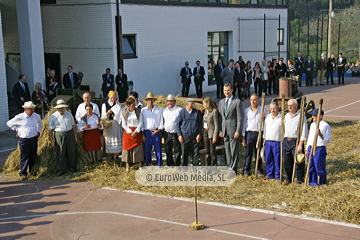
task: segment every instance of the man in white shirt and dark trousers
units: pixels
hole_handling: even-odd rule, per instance
[[[304,116],[302,131],[301,136],[299,140],[299,144],[296,149],[296,141],[298,136],[300,116],[300,111],[298,111],[298,104],[295,98],[288,101],[288,108],[289,112],[285,116],[285,129],[283,145],[283,149],[284,165],[286,173],[286,179],[283,183],[283,185],[288,185],[292,180],[294,162],[295,150],[298,153],[304,153],[303,148],[304,142],[308,135],[308,131],[306,117]],[[296,176],[298,184],[302,183],[304,179],[305,166],[305,162],[301,163],[296,163]]]
[[[265,180],[269,179],[273,179],[280,180],[280,156],[281,120],[282,115],[279,112],[279,107],[276,101],[270,102],[270,110],[271,114],[268,115],[265,120],[264,131],[263,137],[264,136],[266,167],[266,175],[264,179]]]
[[[141,109],[142,121],[142,130],[144,134],[143,138],[145,149],[145,153],[146,165],[149,166],[152,164],[152,158],[151,154],[152,146],[154,146],[154,149],[158,166],[162,166],[162,157],[161,144],[162,134],[161,130],[164,128],[163,123],[163,116],[162,109],[154,105],[154,102],[158,99],[154,97],[153,93],[149,92],[144,100],[147,101],[147,106]]]
[[[101,116],[100,113],[98,105],[95,103],[91,102],[91,97],[90,93],[86,92],[85,92],[82,97],[82,98],[84,102],[78,105],[75,116],[76,121],[79,122],[84,115],[86,114],[86,110],[85,107],[90,104],[93,106],[93,113],[100,117]]]
[[[251,166],[253,151],[256,157],[256,145],[258,138],[260,123],[260,118],[265,118],[267,115],[267,111],[264,107],[264,111],[265,112],[261,113],[261,106],[257,103],[259,103],[259,98],[257,94],[253,94],[250,98],[250,106],[244,110],[244,120],[242,132],[242,146],[246,147],[246,151],[244,169],[244,176],[248,177],[251,172]],[[258,163],[258,174],[263,174],[262,161],[259,156]],[[259,145],[262,146],[262,144]]]
[[[49,139],[51,143],[51,147],[56,149],[57,157],[57,176],[63,175],[69,166],[70,172],[76,172],[77,168],[77,164],[75,156],[76,144],[78,142],[76,134],[76,127],[74,119],[71,113],[67,111],[68,105],[66,105],[64,100],[58,99],[55,108],[58,110],[50,116],[48,125],[49,131]]]
[[[35,164],[37,156],[37,146],[38,138],[40,134],[42,127],[42,122],[40,116],[36,113],[34,113],[34,109],[36,106],[30,101],[25,102],[23,106],[24,112],[17,115],[12,119],[7,122],[8,127],[9,127],[16,132],[16,136],[19,137],[20,157],[20,170],[19,174],[21,179],[24,180],[27,178],[27,169],[29,168],[30,174],[35,174],[32,172],[32,168]]]
[[[167,98],[167,107],[163,109],[164,129],[164,136],[166,156],[167,166],[179,166],[181,161],[181,148],[176,131],[175,125],[177,121],[175,121],[180,112],[181,108],[175,105],[176,103],[175,97],[170,93]],[[173,152],[172,148],[174,147],[174,152]],[[173,153],[175,154],[173,158]]]
[[[321,109],[320,118],[319,129],[316,129],[316,124],[317,116],[319,109],[316,109],[309,113],[312,117],[314,122],[311,124],[308,138],[306,148],[305,154],[309,160],[310,153],[312,150],[312,145],[314,141],[315,134],[319,134],[318,135],[316,150],[316,154],[312,156],[309,172],[309,185],[313,186],[326,184],[326,154],[327,156],[326,147],[330,142],[332,137],[331,138],[332,131],[330,125],[323,120],[324,111]]]

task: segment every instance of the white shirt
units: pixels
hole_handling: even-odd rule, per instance
[[[86,113],[85,106],[87,105],[84,103],[82,103],[78,106],[75,116],[76,121],[79,122],[80,120]],[[97,114],[100,118],[100,115],[101,117],[98,105],[92,102],[89,103],[93,106],[93,112]]]
[[[293,116],[292,117],[290,113],[287,113],[285,116],[285,132],[284,137],[287,138],[297,138],[298,132],[298,128],[300,116],[300,112],[299,111]],[[303,124],[303,128],[300,140],[305,141],[307,138],[308,134],[307,121],[305,115],[304,117]]]
[[[145,107],[141,109],[142,117],[143,126],[142,124],[142,130],[151,130],[162,129],[164,128],[163,123],[163,118],[162,109],[156,106],[154,106],[153,110],[150,110],[147,105],[146,107]]]
[[[259,104],[256,111],[252,111],[251,107],[246,108],[244,111],[244,125],[242,131],[242,136],[245,136],[246,131],[259,131],[260,121],[260,115],[261,107]],[[264,112],[266,118],[268,114],[266,109],[264,107]]]
[[[121,114],[122,124],[122,128],[129,134],[131,134],[132,130],[128,127],[136,127],[135,132],[139,133],[141,131],[142,123],[142,116],[140,112],[139,119],[137,119],[135,111],[131,111],[133,112],[129,112],[128,119],[127,123]]]
[[[48,126],[49,130],[53,130],[56,132],[63,132],[71,130],[75,124],[75,123],[74,119],[72,115],[69,111],[65,111],[63,115],[62,115],[57,111],[51,115],[49,119],[49,123]]]
[[[121,117],[122,109],[120,103],[118,104],[115,103],[113,107],[111,107],[112,112],[113,110],[114,116],[113,120],[117,121],[120,125],[121,123]],[[106,114],[107,110],[106,112],[106,106],[104,102],[102,105],[102,109],[101,118],[107,118]],[[111,106],[113,103],[109,101],[108,102]]]
[[[281,113],[277,113],[279,114],[273,119],[273,118],[272,114],[270,114],[266,117],[265,122],[264,131],[263,135],[265,140],[268,141],[278,141],[278,143],[281,139]]]
[[[99,129],[103,129],[103,126],[99,127],[96,123],[96,121],[99,121],[101,125],[101,123],[98,117],[94,114],[91,115],[93,116],[87,116],[87,124],[82,120],[80,119],[77,125],[78,129],[78,131],[91,130],[99,128]],[[87,126],[85,125],[90,125],[90,128],[84,129],[82,129],[83,126]]]
[[[39,133],[41,132],[42,126],[42,122],[40,116],[36,113],[35,112],[30,116],[29,116],[24,112],[17,115],[12,119],[10,119],[7,123],[8,127],[15,131],[17,131],[20,138],[30,138],[34,137]]]
[[[331,128],[329,124],[322,120],[321,122],[320,120],[319,127],[320,131],[323,136],[324,140],[323,138],[322,140],[320,136],[318,136],[317,141],[317,147],[323,146],[327,146],[330,142],[332,137],[332,132]],[[310,129],[309,134],[306,146],[306,149],[313,144],[315,135],[316,127],[316,122],[313,122],[310,127]]]
[[[171,133],[176,133],[175,125],[176,123],[175,121],[179,114],[182,108],[179,107],[175,105],[172,109],[170,109],[167,107],[163,109],[164,128],[165,131]]]

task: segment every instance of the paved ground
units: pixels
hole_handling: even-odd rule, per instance
[[[360,226],[330,223],[300,218],[258,210],[250,210],[245,208],[199,203],[199,220],[205,223],[207,229],[203,231],[192,232],[188,227],[190,223],[194,221],[194,204],[190,201],[186,201],[97,188],[90,183],[76,182],[42,181],[28,181],[22,182],[6,179],[5,175],[0,175],[0,239],[146,239],[278,239],[360,239]],[[359,104],[360,78],[346,79],[346,85],[336,85],[300,88],[309,99],[313,99],[317,105],[319,98],[324,98],[325,118],[344,120],[360,120]],[[10,150],[16,148],[17,142],[13,132],[8,131],[0,134],[0,164],[4,161]],[[275,95],[267,96],[266,104],[268,104]],[[205,95],[215,96],[214,92]],[[246,100],[244,107],[250,105]]]

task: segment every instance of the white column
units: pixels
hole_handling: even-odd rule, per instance
[[[16,0],[17,13],[20,48],[21,59],[22,73],[26,76],[28,84],[30,89],[30,94],[34,90],[34,86],[36,82],[41,82],[45,90],[45,75],[44,52],[43,42],[42,25],[41,18],[40,1],[28,0]]]

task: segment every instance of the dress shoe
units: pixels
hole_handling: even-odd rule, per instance
[[[24,176],[20,176],[20,180],[23,181],[27,180],[27,176],[22,175]]]
[[[262,179],[264,180],[268,180],[273,178],[270,178],[267,176]]]
[[[315,85],[318,86],[318,84]]]
[[[289,181],[285,181],[281,184],[284,185],[289,185],[291,183]]]

